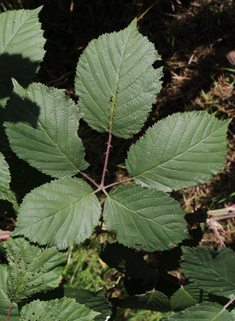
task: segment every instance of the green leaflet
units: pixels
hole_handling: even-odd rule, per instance
[[[231,294],[235,295],[235,273],[234,269],[235,263],[235,255],[233,251],[229,248],[219,247],[216,252],[212,249],[208,247],[200,248],[202,247],[194,248],[183,247],[183,254],[181,262],[181,267],[184,274],[196,286],[203,290],[219,296],[224,296],[229,297]]]
[[[101,289],[96,292],[94,292],[80,288],[76,287],[69,286],[65,286],[64,289],[64,295],[67,297],[71,298],[75,298],[76,302],[77,302],[86,306],[85,307],[89,308],[98,312],[100,312],[100,314],[95,317],[95,321],[101,321],[108,320],[111,314],[111,308],[112,308],[111,304],[106,298],[104,295],[104,291],[105,290]]]
[[[22,86],[27,87],[38,70],[39,64],[42,60],[45,54],[44,46],[45,40],[43,37],[43,31],[39,22],[38,15],[42,8],[42,6],[34,10],[28,10],[8,11],[0,14],[0,67],[0,106],[4,107],[12,89],[11,78],[15,78]]]
[[[172,320],[177,321],[184,321],[182,320],[189,321],[226,321],[232,321],[234,320],[232,316],[227,309],[223,310],[223,306],[219,304],[215,303],[207,302],[200,304],[196,305],[176,314],[170,316],[167,320],[172,321]]]
[[[9,189],[9,184],[11,179],[9,169],[9,167],[2,154],[1,152],[0,155],[0,199],[5,199],[3,200],[9,199],[8,193]]]
[[[9,145],[3,126],[3,123],[5,118],[4,113],[4,108],[13,88],[11,80],[12,77],[16,79],[23,87],[27,87],[30,83],[33,77],[34,77],[45,54],[44,46],[45,40],[43,37],[43,31],[39,22],[38,15],[42,8],[42,6],[34,10],[28,10],[8,11],[0,14],[0,147],[10,150]]]
[[[57,320],[64,321],[90,321],[94,320],[94,317],[100,313],[91,310],[84,306],[77,303],[74,299],[66,298],[58,299],[47,301],[41,301],[37,300],[30,303],[22,308],[20,321],[36,321],[40,319],[40,321],[59,321]]]
[[[156,94],[161,90],[161,83],[159,80],[162,76],[161,68],[156,71],[152,66],[154,61],[161,58],[155,49],[153,44],[149,42],[147,38],[142,36],[137,29],[137,21],[135,18],[127,28],[121,31],[110,34],[105,34],[90,43],[81,56],[78,62],[75,83],[76,92],[79,97],[79,107],[84,113],[84,118],[92,128],[102,132],[107,131],[118,137],[128,138],[141,129],[156,98]]]
[[[172,295],[170,300],[172,307],[174,311],[180,311],[185,309],[191,306],[194,306],[195,304],[210,300],[209,295],[209,293],[201,290],[197,287],[192,284],[188,284],[190,285],[183,286]]]
[[[31,245],[29,242],[22,238],[13,239],[9,238],[4,244],[6,251],[9,266],[7,283],[8,287],[8,295],[9,299],[15,302],[18,302],[36,293],[51,289],[57,287],[62,277],[61,275],[63,270],[61,264],[65,263],[67,257],[67,253],[60,253],[55,247],[42,249],[37,246]]]
[[[0,320],[7,320],[8,312],[11,302],[8,297],[7,294],[7,267],[2,265],[0,265]],[[16,303],[13,303],[12,307],[11,314],[9,321],[18,321],[19,319],[19,314],[18,307]]]
[[[162,192],[147,188],[142,188],[138,185],[132,184],[128,184],[115,187],[111,190],[105,202],[103,216],[108,230],[116,234],[117,241],[128,247],[139,247],[146,251],[154,251],[170,249],[175,246],[184,239],[188,238],[187,230],[183,212],[179,209],[179,204],[168,195]]]
[[[120,300],[120,308],[139,309],[149,310],[153,311],[166,312],[172,311],[172,309],[171,305],[167,296],[160,292],[155,290],[151,292],[144,295],[142,295],[130,296],[124,299]]]
[[[130,175],[135,178],[135,182],[145,186],[156,188],[163,191],[177,190],[185,187],[197,185],[207,181],[221,170],[225,163],[224,161],[227,151],[227,147],[226,133],[230,120],[221,121],[210,115],[206,111],[199,112],[178,113],[158,122],[153,127],[148,129],[143,137],[142,137],[130,148],[126,162],[127,169]]]
[[[6,132],[8,136],[12,150],[16,153],[18,157],[26,161],[32,166],[47,174],[57,178],[75,175],[78,172],[87,168],[88,166],[84,159],[84,152],[82,143],[80,139],[77,135],[78,123],[82,115],[78,111],[73,101],[65,96],[63,92],[54,88],[48,88],[44,85],[40,84],[32,84],[26,89],[23,88],[14,80],[14,93],[8,103],[6,111],[7,113]]]
[[[54,245],[63,250],[74,243],[78,244],[82,242],[86,239],[91,236],[94,228],[98,223],[101,212],[101,207],[98,198],[93,194],[93,190],[86,182],[81,179],[73,178],[64,178],[42,185],[34,190],[25,197],[20,207],[17,226],[14,235],[23,235],[27,237],[32,241],[42,244]]]

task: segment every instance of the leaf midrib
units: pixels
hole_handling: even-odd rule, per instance
[[[4,49],[1,54],[2,54],[6,51],[7,47],[11,46],[10,44],[12,40],[15,36],[21,36],[19,35],[19,31],[22,27],[23,26],[27,23],[27,21],[31,19],[33,15],[30,15],[30,16],[26,18],[27,19],[23,21],[18,27],[17,31],[15,31],[14,35],[13,33],[11,37],[8,37],[9,41],[8,40],[6,44],[5,42],[5,46]],[[29,38],[25,38],[24,40],[25,40]],[[21,38],[21,40],[20,43],[22,40]],[[31,35],[30,37],[32,37]],[[17,13],[16,14],[17,16]],[[34,17],[35,19],[35,16]],[[34,27],[35,29],[35,26]]]
[[[138,215],[145,220],[149,221],[149,222],[153,223],[158,226],[162,226],[161,227],[163,226],[159,223],[158,223],[151,219],[147,218],[146,217],[142,215],[138,212],[127,207],[121,203],[120,203],[116,200],[112,198],[109,195],[108,197],[117,204],[124,208],[125,209],[129,212],[131,212],[136,215],[138,216]],[[168,228],[164,225],[164,228],[170,231],[172,231],[172,230]]]
[[[114,111],[115,105],[115,103],[118,91],[118,86],[120,79],[121,68],[123,63],[124,58],[130,36],[132,29],[130,29],[129,32],[125,45],[125,47],[123,51],[121,61],[119,66],[118,75],[117,73],[118,77],[116,87],[114,92],[113,97],[111,109],[109,125],[109,129],[108,132],[111,133],[112,133],[113,124],[113,120],[115,113],[115,109]],[[109,60],[112,62],[112,59]]]
[[[134,178],[136,178],[140,176],[140,177],[149,172],[154,170],[163,165],[168,163],[168,162],[172,161],[176,158],[179,157],[188,152],[192,149],[196,147],[198,145],[202,143],[203,143],[203,141],[207,139],[212,135],[215,133],[217,132],[215,131],[221,130],[222,127],[219,128],[208,136],[206,137],[202,140],[196,144],[195,144],[188,149],[181,153],[171,158],[164,162],[161,162],[163,163],[156,165],[158,166],[153,166],[153,167],[147,170],[142,172],[142,173],[135,176]]]

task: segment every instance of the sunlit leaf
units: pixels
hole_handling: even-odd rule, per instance
[[[205,182],[211,179],[212,175],[217,174],[225,164],[225,158],[227,151],[227,145],[226,134],[230,120],[219,120],[204,111],[200,112],[195,111],[186,113],[176,113],[159,122],[147,130],[144,136],[131,147],[128,153],[126,164],[127,169],[130,175],[135,178],[135,182],[145,186],[156,188],[165,191],[177,190],[185,187],[197,185]]]
[[[128,138],[141,129],[156,98],[156,94],[161,90],[161,83],[159,80],[162,76],[161,68],[156,71],[151,65],[160,57],[155,49],[153,44],[149,42],[147,38],[142,36],[137,29],[137,21],[135,18],[127,28],[121,31],[103,35],[91,42],[80,57],[78,62],[75,83],[76,92],[79,97],[79,107],[85,113],[84,118],[92,128],[102,132],[108,131],[119,137]]]
[[[8,200],[9,198],[8,194],[9,188],[9,184],[11,179],[9,169],[9,167],[2,153],[0,153],[0,199]]]
[[[63,298],[59,300],[59,299],[47,301],[41,301],[37,300],[30,303],[24,306],[21,311],[21,316],[20,321],[36,321],[40,319],[40,321],[71,321],[90,321],[94,320],[94,318],[98,313],[89,309],[84,306],[77,303],[74,299],[67,298]]]
[[[166,250],[175,246],[184,239],[188,238],[187,230],[183,212],[179,209],[179,204],[168,195],[162,192],[147,188],[142,188],[138,185],[132,184],[127,184],[118,187],[114,187],[110,192],[105,202],[104,211],[103,216],[108,230],[116,234],[117,240],[125,246],[135,248],[136,246],[148,251]]]
[[[60,253],[56,247],[42,249],[35,245],[30,244],[29,242],[22,238],[13,239],[9,238],[4,244],[9,265],[8,277],[7,281],[8,287],[8,297],[15,302],[18,302],[33,294],[57,287],[60,281],[61,281],[63,268],[61,265],[65,263],[67,257],[67,253]]]
[[[40,7],[33,10],[27,10],[7,11],[0,14],[0,94],[0,106],[4,107],[12,89],[11,78],[15,78],[24,87],[28,86],[38,69],[39,65],[43,58],[45,53],[44,47],[45,41],[43,37],[43,31],[41,28],[41,23],[39,22],[38,15],[42,8]]]
[[[86,182],[81,179],[73,178],[63,178],[65,179],[56,180],[38,187],[30,193],[26,195],[20,207],[18,217],[17,227],[14,235],[23,235],[27,237],[32,241],[42,244],[54,245],[63,250],[74,243],[78,244],[82,242],[86,239],[91,236],[94,228],[98,223],[101,212],[99,201],[92,189]]]
[[[32,84],[26,89],[23,88],[14,80],[14,93],[8,103],[6,111],[7,113],[6,132],[10,142],[11,147],[18,157],[26,161],[32,166],[47,174],[57,178],[75,175],[81,170],[87,169],[88,165],[83,158],[85,154],[81,140],[77,135],[78,124],[81,117],[81,113],[79,113],[73,101],[65,96],[60,90],[53,88],[48,88],[41,84]]]

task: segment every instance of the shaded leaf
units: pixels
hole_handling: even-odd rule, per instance
[[[8,297],[7,294],[7,267],[2,265],[0,265],[0,320],[7,320],[8,312],[11,302]],[[19,313],[17,304],[13,302],[11,313],[9,320],[10,321],[18,321],[19,319]]]
[[[207,302],[207,303],[198,304],[198,305],[189,308],[183,311],[173,315],[172,315],[166,319],[170,321],[173,320],[179,321],[184,320],[197,321],[222,321],[226,320],[227,321],[231,321],[233,320],[232,316],[227,310],[223,310],[223,306],[216,303]]]
[[[67,298],[58,299],[49,301],[41,301],[37,300],[30,303],[24,306],[21,311],[21,316],[20,321],[36,321],[40,319],[42,321],[59,321],[57,320],[64,321],[89,321],[94,320],[94,318],[98,313],[91,310],[77,303],[74,299]]]
[[[127,184],[113,188],[110,192],[105,202],[103,215],[107,230],[116,234],[117,241],[128,247],[139,247],[147,251],[165,250],[173,247],[184,239],[188,238],[187,230],[183,212],[179,209],[179,204],[168,195],[162,192],[147,188],[142,188],[138,185],[132,184]]]
[[[211,179],[212,175],[217,174],[225,164],[225,158],[227,151],[226,144],[227,146],[226,133],[230,120],[221,121],[210,115],[206,111],[195,112],[176,113],[159,122],[147,130],[145,134],[130,148],[126,162],[126,167],[130,175],[135,178],[135,182],[145,186],[156,188],[163,191],[177,190],[184,187],[197,185],[205,182]]]
[[[108,320],[108,319],[111,314],[111,305],[109,301],[105,298],[103,289],[99,290],[96,292],[94,292],[76,287],[76,288],[69,286],[65,286],[64,289],[64,294],[66,297],[75,298],[75,299],[78,303],[82,304],[91,309],[95,311],[100,312],[100,314],[95,317],[95,321],[101,321]]]
[[[9,190],[9,184],[11,179],[10,174],[8,163],[6,161],[2,153],[0,153],[0,199],[7,200],[9,200],[8,192]]]
[[[209,295],[208,293],[201,290],[192,284],[188,284],[190,285],[183,286],[174,293],[171,298],[170,301],[174,311],[180,311],[185,309],[189,307],[205,301],[209,301]]]
[[[12,177],[11,184],[10,186],[15,193],[17,197],[17,200],[21,203],[26,194],[30,192],[33,189],[47,182],[51,182],[51,177],[44,174],[33,167],[32,167],[26,162],[20,159],[14,154],[8,158],[8,163],[10,167],[10,172]]]
[[[198,287],[203,290],[219,296],[225,296],[227,297],[232,294],[235,295],[235,273],[234,269],[235,263],[235,254],[231,249],[223,247],[218,248],[216,253],[213,249],[208,247],[200,248],[202,247],[194,248],[183,247],[183,255],[181,261],[181,265],[182,271],[186,277]]]
[[[147,310],[163,312],[167,312],[172,311],[172,308],[169,300],[167,296],[162,293],[158,291],[151,291],[153,292],[143,295],[135,296],[131,296],[121,300],[119,300],[119,305],[121,308],[138,309],[143,309]]]
[[[63,178],[65,179],[56,180],[41,186],[35,189],[24,198],[19,210],[17,228],[13,235],[23,235],[31,240],[40,244],[56,245],[59,249],[64,249],[75,243],[78,244],[82,242],[86,239],[91,236],[94,228],[98,223],[101,212],[99,201],[92,189],[86,182],[81,179],[73,178]]]
[[[134,252],[134,250],[128,248],[117,242],[111,242],[107,241],[101,244],[97,242],[96,243],[97,248],[100,259],[112,268],[116,269],[120,272],[125,274],[127,277],[130,276],[134,278],[138,278],[148,280],[155,279],[158,275],[158,271],[152,266],[147,264],[147,263],[143,258],[143,256],[139,254]]]
[[[142,36],[137,29],[137,21],[135,18],[127,28],[121,31],[102,35],[97,39],[91,41],[79,59],[76,72],[75,87],[76,93],[79,97],[79,107],[85,113],[84,118],[93,129],[103,132],[107,131],[119,137],[128,138],[141,129],[156,98],[156,94],[161,90],[161,84],[159,80],[162,76],[161,68],[156,71],[152,66],[154,61],[161,58],[155,49],[153,44],[149,42],[147,38]]]
[[[126,291],[128,295],[132,296],[135,295],[144,294],[149,291],[152,291],[156,284],[156,280],[154,279],[153,279],[149,281],[144,280],[144,279],[128,277],[125,277],[124,280],[124,286]]]
[[[43,37],[43,31],[41,28],[41,23],[39,22],[38,15],[42,8],[40,7],[33,10],[26,10],[8,11],[0,14],[0,84],[0,106],[4,107],[12,89],[11,78],[15,78],[22,86],[27,87],[38,70],[39,64],[43,59],[45,52],[44,48],[45,40]]]
[[[65,263],[67,257],[67,253],[60,253],[55,247],[42,249],[37,246],[31,244],[23,238],[11,239],[10,237],[4,244],[9,265],[9,274],[7,282],[8,286],[8,297],[15,302],[18,302],[38,292],[48,290],[57,286],[61,280],[63,268],[61,264]]]
[[[6,132],[9,139],[12,150],[16,153],[18,157],[26,161],[32,166],[38,169],[44,173],[57,178],[75,175],[81,170],[87,169],[88,165],[84,159],[85,154],[81,140],[77,135],[78,124],[81,117],[73,101],[65,96],[63,92],[54,88],[48,88],[44,85],[40,84],[32,84],[26,89],[23,88],[14,80],[14,91],[7,105],[6,126]]]

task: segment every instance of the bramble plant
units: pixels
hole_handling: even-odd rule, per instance
[[[0,102],[5,134],[2,129],[0,164],[0,198],[11,202],[18,216],[15,232],[2,231],[1,237],[8,239],[2,243],[2,256],[0,268],[0,320],[97,320],[113,320],[117,307],[167,312],[178,312],[168,317],[168,320],[184,320],[195,319],[212,320],[234,320],[233,300],[235,292],[234,253],[230,248],[222,247],[215,251],[208,247],[201,248],[196,246],[187,231],[187,224],[180,206],[167,192],[206,182],[223,168],[226,154],[226,136],[229,120],[219,120],[203,111],[197,112],[176,113],[148,128],[140,139],[130,147],[126,160],[127,179],[105,185],[106,175],[113,136],[128,139],[141,130],[161,88],[162,68],[154,69],[152,64],[160,58],[152,43],[138,32],[136,18],[126,29],[110,34],[105,34],[91,41],[80,57],[77,65],[75,81],[75,93],[79,96],[78,105],[60,90],[37,83],[31,83],[45,54],[43,47],[45,43],[38,17],[41,9],[10,11],[0,14]],[[93,292],[77,287],[61,285],[63,266],[66,262],[68,248],[74,244],[80,244],[92,234],[113,233],[116,237],[115,241],[97,242],[97,250],[102,261],[119,271],[127,293],[125,298],[112,298],[112,290],[107,297],[104,290]],[[82,142],[77,134],[79,121],[82,117],[90,127],[99,132],[107,133],[107,146],[101,180],[98,184],[85,170],[89,167]],[[33,186],[18,206],[11,181],[9,165],[11,158],[10,148],[17,156],[14,165],[16,169],[21,159],[42,173],[41,185]],[[178,259],[181,255],[181,271],[189,279],[190,284],[180,286],[177,279],[166,273],[179,267]],[[146,263],[142,255],[155,251],[159,253],[158,268]],[[101,192],[105,197],[104,203],[97,197]]]

